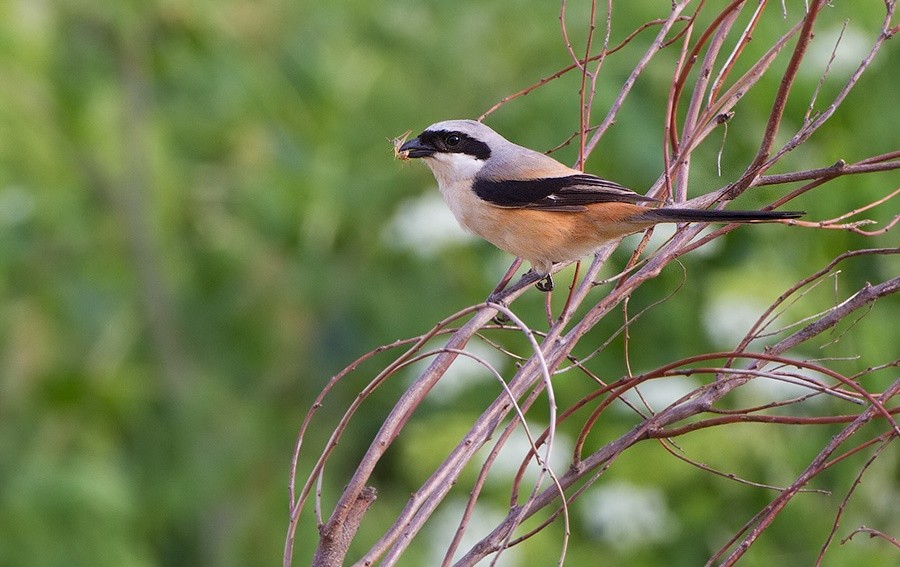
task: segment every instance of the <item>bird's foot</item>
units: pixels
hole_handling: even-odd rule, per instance
[[[498,304],[506,307],[506,302],[503,298],[503,293],[496,291],[489,295],[485,302],[488,304]],[[510,322],[511,320],[507,315],[502,312],[498,312],[492,319],[492,322],[499,325],[504,325]]]
[[[554,289],[554,283],[550,274],[547,274],[544,278],[538,281],[535,285],[537,289],[545,293],[550,292]]]
[[[494,303],[504,305],[506,305],[506,302],[504,298],[504,293],[495,291],[490,294],[486,299],[486,303]]]

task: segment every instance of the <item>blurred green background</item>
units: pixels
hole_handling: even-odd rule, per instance
[[[298,425],[312,400],[330,376],[375,346],[427,331],[435,321],[484,298],[511,260],[508,256],[462,234],[439,204],[433,180],[424,166],[395,162],[387,139],[445,118],[476,117],[498,100],[569,64],[554,2],[370,0],[305,1],[9,0],[0,4],[0,565],[272,565],[280,562],[288,515],[287,477]],[[868,239],[844,232],[767,226],[745,229],[683,259],[686,275],[674,266],[634,295],[632,312],[682,289],[631,328],[630,361],[635,372],[695,353],[731,347],[757,314],[786,288],[847,249],[896,245],[895,234]],[[699,565],[773,495],[711,476],[648,444],[621,457],[590,501],[594,510],[656,509],[623,535],[609,526],[632,526],[620,515],[604,520],[588,512],[574,524],[569,564],[580,565],[602,554],[613,565]],[[362,551],[497,390],[489,374],[463,368],[416,418],[376,474],[380,498],[354,552]],[[896,75],[899,44],[889,43],[843,107],[810,143],[790,154],[778,171],[827,166],[839,159],[853,161],[897,148]],[[747,426],[711,430],[680,441],[691,457],[760,482],[787,485],[841,426],[797,430]],[[660,173],[664,102],[676,53],[673,49],[648,69],[587,169],[643,191]],[[749,555],[746,565],[810,564],[826,536],[839,503],[868,453],[823,476],[816,485],[834,494],[799,496]],[[798,127],[845,18],[851,18],[839,56],[818,98],[823,108],[866,49],[881,18],[879,2],[825,9],[809,63],[788,106],[784,139]],[[572,74],[502,108],[487,123],[517,142],[546,150],[562,142],[577,128],[579,78]],[[887,298],[845,334],[811,344],[801,357],[860,357],[833,362],[834,369],[849,374],[897,359],[897,299]],[[755,149],[778,78],[770,76],[757,97],[748,97],[729,126],[720,179],[714,166],[720,138],[695,154],[694,186],[719,187],[741,172]],[[897,534],[897,453],[888,449],[874,464],[846,511],[838,538],[862,523]],[[831,218],[886,194],[899,184],[896,172],[838,180],[795,203],[814,220]],[[329,470],[326,504],[332,500],[405,383],[395,378],[364,406]],[[792,307],[790,321],[824,310],[863,285],[897,275],[896,260],[870,256],[846,263],[842,273]],[[340,413],[388,358],[364,366],[329,398],[300,465],[307,467]],[[646,34],[604,65],[595,107],[601,116],[652,34]],[[887,543],[859,537],[829,553],[834,565],[889,565],[897,558]],[[617,3],[613,44],[645,20],[663,16],[669,3]],[[456,524],[451,501],[404,564],[426,564]],[[546,565],[556,560],[560,526],[511,555],[509,564]],[[608,380],[626,373],[620,339],[591,361],[592,370]],[[748,48],[758,55],[788,23],[776,8]],[[307,514],[296,548],[297,565],[308,563],[316,536]],[[588,2],[570,2],[570,34],[582,46]],[[542,297],[530,291],[515,307],[541,329]],[[779,196],[779,188],[755,189],[736,205],[755,208]],[[558,397],[570,403],[592,388],[585,379],[561,383]],[[592,351],[620,324],[620,318],[600,325],[580,354]],[[865,215],[884,224],[897,209],[890,203]],[[504,514],[504,487],[499,485],[484,497]],[[815,414],[858,411],[826,402],[809,410]],[[876,392],[893,376],[885,370],[865,385]],[[608,271],[623,265],[631,248],[625,246]],[[557,154],[563,162],[575,160],[571,145]],[[620,428],[635,421],[623,410]],[[793,17],[803,2],[787,2]]]

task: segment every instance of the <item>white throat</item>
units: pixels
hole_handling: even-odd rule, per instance
[[[476,195],[472,189],[476,175],[484,166],[485,162],[467,154],[457,153],[437,153],[424,160],[433,173],[437,181],[440,192],[454,216],[462,227],[471,232],[483,235],[483,224],[486,219],[480,219],[481,214],[488,208]]]
[[[468,154],[458,153],[442,153],[433,154],[424,160],[433,173],[442,191],[461,182],[472,183],[476,175],[485,166],[485,161]]]

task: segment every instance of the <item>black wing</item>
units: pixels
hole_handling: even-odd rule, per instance
[[[588,174],[576,174],[570,176],[521,180],[504,180],[476,179],[473,188],[478,197],[495,205],[508,208],[525,208],[552,211],[578,211],[585,210],[585,205],[606,202],[626,202],[630,203],[653,202],[654,199],[641,195],[616,183]]]

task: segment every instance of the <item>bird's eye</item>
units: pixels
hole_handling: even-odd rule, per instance
[[[455,134],[451,134],[445,137],[445,142],[448,147],[454,147],[458,146],[461,141],[461,137]]]

